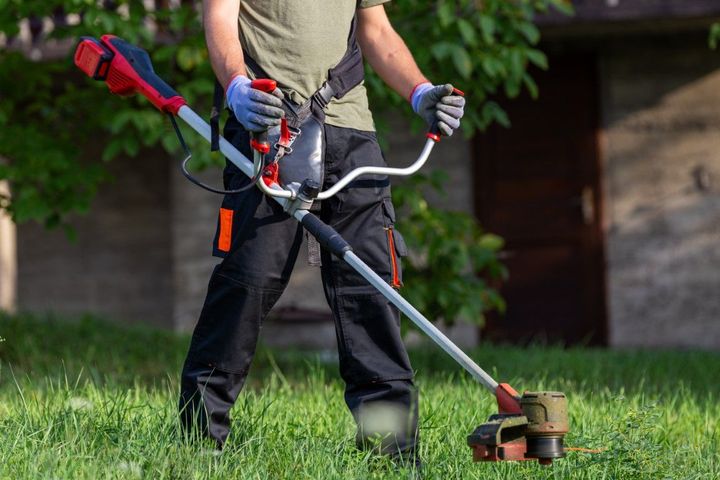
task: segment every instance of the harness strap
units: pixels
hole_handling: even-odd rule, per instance
[[[252,71],[256,78],[269,78],[269,75],[265,71],[248,53],[243,46],[243,53],[245,66]]]
[[[362,54],[356,38],[357,16],[354,16],[352,21],[347,43],[346,52],[336,66],[328,70],[327,80],[323,84],[304,104],[298,106],[287,100],[283,101],[284,108],[288,121],[288,125],[293,128],[298,128],[308,116],[312,113],[322,116],[325,107],[335,98],[340,99],[364,80],[364,68]],[[223,88],[216,79],[210,124],[211,128],[211,151],[219,151],[219,117],[223,106],[224,94]],[[256,78],[269,78],[269,76],[259,64],[243,49],[245,65],[252,71]]]
[[[215,82],[213,98],[213,104],[210,117],[211,135],[211,152],[219,151],[219,120],[224,98],[224,91],[222,85],[216,80]]]
[[[357,17],[354,17],[351,25],[346,52],[337,65],[328,71],[328,78],[324,84],[312,95],[318,100],[322,102],[325,106],[334,98],[340,99],[346,94],[362,82],[364,78],[364,68],[362,54],[356,38],[357,21]]]
[[[343,56],[335,66],[328,70],[327,80],[310,97],[306,102],[298,106],[287,100],[283,102],[288,119],[289,126],[294,128],[299,126],[312,112],[322,116],[322,110],[335,98],[341,98],[364,80],[364,67],[362,55],[356,36],[357,22],[357,17],[353,17],[347,43],[347,49]],[[243,49],[244,58],[246,66],[252,71],[256,78],[269,78],[269,76],[261,66]]]

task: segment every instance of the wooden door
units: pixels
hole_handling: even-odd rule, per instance
[[[601,170],[598,140],[599,136],[598,88],[595,59],[589,55],[550,58],[550,71],[533,73],[540,88],[540,98],[534,101],[527,96],[508,102],[504,107],[510,116],[512,128],[493,127],[487,133],[478,135],[475,141],[475,165],[476,211],[483,226],[506,239],[505,261],[511,275],[501,288],[509,308],[504,316],[492,316],[483,331],[483,338],[520,344],[530,341],[570,344],[605,344],[607,339],[604,240],[602,225]]]

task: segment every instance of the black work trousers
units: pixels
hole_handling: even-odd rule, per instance
[[[223,258],[212,273],[205,302],[193,335],[182,373],[180,402],[181,420],[185,431],[199,433],[214,440],[222,447],[230,431],[229,411],[239,395],[251,364],[263,321],[286,287],[302,242],[303,227],[286,214],[276,202],[254,188],[240,194],[226,196],[223,201],[214,246],[214,254]],[[342,260],[323,250],[321,273],[326,298],[334,314],[341,376],[345,382],[345,401],[358,425],[357,445],[390,454],[415,452],[418,402],[411,366],[401,338],[398,310]],[[402,236],[394,230],[395,217],[387,176],[368,176],[354,181],[334,197],[322,202],[320,218],[336,229],[351,245],[358,256],[393,286],[401,286],[400,257],[407,254]],[[386,166],[374,133],[326,125],[324,188],[329,188],[350,170],[362,166]],[[225,137],[250,158],[248,133],[232,117],[225,128]],[[237,188],[249,181],[234,165],[229,164],[224,173],[225,188]]]

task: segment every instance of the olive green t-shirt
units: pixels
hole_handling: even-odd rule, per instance
[[[347,41],[356,8],[366,8],[384,3],[390,0],[334,0],[328,1],[312,0],[241,0],[239,18],[240,39],[245,50],[265,71],[294,102],[303,103],[326,81],[328,70],[337,64],[347,50]],[[374,131],[374,125],[368,102],[364,84],[360,84],[340,99],[333,99],[326,109],[326,123],[331,125],[368,131]]]

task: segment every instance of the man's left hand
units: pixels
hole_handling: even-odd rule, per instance
[[[441,133],[446,136],[451,136],[455,130],[459,129],[461,119],[464,113],[465,99],[459,95],[453,95],[454,87],[450,84],[435,86],[429,83],[418,84],[413,91],[410,100],[414,111],[423,118],[431,126],[436,122]]]

